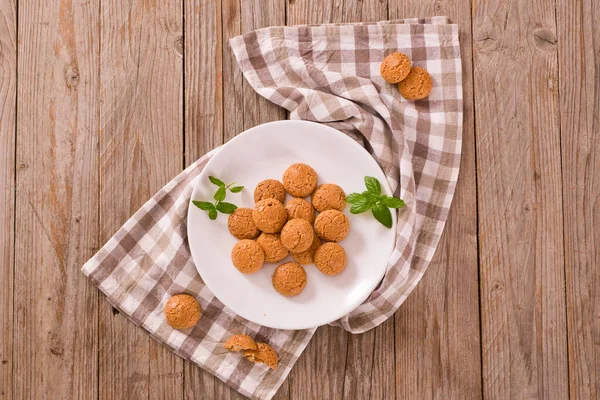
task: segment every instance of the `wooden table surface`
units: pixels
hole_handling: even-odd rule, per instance
[[[177,398],[219,399],[242,398],[214,377],[171,353],[113,309],[80,272],[81,265],[155,192],[199,156],[247,128],[286,117],[287,113],[259,97],[240,76],[227,39],[254,29],[272,25],[383,20],[417,16],[447,15],[460,26],[465,106],[463,156],[458,186],[442,241],[424,279],[391,320],[366,334],[352,335],[333,327],[321,327],[277,394],[277,399],[510,399],[600,399],[600,176],[600,27],[600,4],[593,0],[359,0],[0,0],[0,398],[96,399]]]

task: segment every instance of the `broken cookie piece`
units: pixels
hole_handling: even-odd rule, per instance
[[[269,345],[265,343],[259,342],[257,344],[257,350],[248,350],[244,352],[244,357],[250,361],[256,363],[264,363],[272,369],[276,369],[278,362],[278,356],[274,349]]]
[[[250,336],[242,334],[236,334],[228,339],[224,346],[227,350],[235,352],[246,351],[250,350],[255,351],[259,349],[256,343]]]

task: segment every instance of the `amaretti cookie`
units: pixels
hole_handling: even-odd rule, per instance
[[[429,73],[424,68],[418,67],[413,67],[406,78],[398,84],[398,89],[403,97],[408,100],[418,100],[426,98],[430,94],[432,87],[432,79]]]
[[[327,210],[318,215],[315,221],[315,231],[317,235],[325,241],[334,242],[339,242],[346,238],[349,232],[349,221],[346,215],[337,210]]]
[[[307,200],[300,198],[294,198],[289,201],[284,205],[288,213],[288,219],[303,219],[307,221],[311,224],[314,222],[315,216],[315,210],[311,204]]]
[[[283,184],[287,192],[293,196],[303,198],[308,196],[315,190],[317,183],[317,175],[314,169],[306,164],[300,163],[296,163],[287,168],[283,176]]]
[[[260,233],[259,229],[257,228],[252,219],[252,210],[248,208],[237,208],[228,218],[228,229],[233,236],[239,239],[255,239]]]
[[[199,321],[201,314],[201,308],[199,304],[192,295],[185,294],[178,294],[171,297],[167,302],[164,309],[164,313],[168,324],[175,329],[184,330],[192,328]]]
[[[277,200],[282,203],[284,203],[286,198],[286,192],[284,187],[282,183],[276,180],[272,179],[268,179],[260,182],[255,189],[254,194],[254,199],[255,203],[265,199],[272,198]]]
[[[230,351],[236,352],[250,350],[257,350],[258,348],[256,343],[250,336],[242,334],[236,334],[229,338],[223,346]]]
[[[257,228],[263,232],[270,233],[274,233],[279,232],[287,221],[287,212],[282,203],[275,199],[270,198],[257,202],[253,210],[252,215],[253,221]]]
[[[276,369],[278,362],[278,356],[274,349],[269,345],[265,343],[259,342],[257,344],[257,350],[249,350],[244,352],[244,357],[248,360],[255,363],[264,363],[272,369]]]
[[[315,253],[314,258],[314,262],[316,266],[323,274],[331,276],[336,275],[342,272],[346,266],[347,260],[345,250],[338,243],[330,242],[320,246]]]
[[[409,58],[406,54],[399,52],[394,52],[385,57],[385,58],[381,64],[380,69],[380,74],[388,83],[395,84],[406,78],[410,71],[411,63]]]
[[[295,262],[288,262],[283,264],[282,264],[276,268],[272,277],[272,283],[275,289],[284,296],[292,297],[301,293],[305,288],[307,281],[306,273],[303,267],[299,264]]]
[[[280,236],[281,242],[285,248],[292,252],[302,252],[307,250],[312,244],[314,236],[314,231],[311,225],[308,221],[301,219],[294,219],[287,222],[283,228]]]
[[[323,184],[316,188],[312,195],[312,204],[317,211],[321,212],[332,209],[343,211],[346,206],[346,196],[343,190],[340,186],[333,184]]]
[[[280,234],[276,233],[262,233],[256,240],[257,242],[262,248],[265,254],[265,262],[272,263],[278,262],[282,260],[287,257],[288,251],[282,244],[280,238]]]
[[[247,274],[251,274],[257,272],[263,266],[265,259],[265,254],[261,246],[254,240],[245,239],[240,241],[233,247],[231,255],[234,266],[241,272]]]

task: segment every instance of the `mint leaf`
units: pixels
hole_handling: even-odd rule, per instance
[[[388,196],[384,196],[382,200],[381,201],[384,206],[391,208],[402,208],[405,206],[405,202],[402,200],[394,197]]]
[[[386,206],[381,203],[377,203],[374,208],[373,206],[372,212],[374,217],[382,224],[389,229],[391,228],[393,223],[392,216],[390,210]]]
[[[351,193],[346,197],[346,201],[351,204],[355,203],[360,200],[365,198],[364,197],[362,194],[358,193]]]
[[[217,215],[217,210],[213,208],[214,209],[209,210],[208,215],[211,220],[215,220],[216,219],[218,214]]]
[[[210,182],[218,186],[225,186],[225,183],[217,178],[212,176],[209,176],[209,178]]]
[[[245,186],[236,186],[229,189],[232,193],[238,193],[242,191],[244,187]]]
[[[350,210],[351,214],[358,214],[363,213],[370,209],[372,205],[365,197],[361,197],[360,199],[355,202],[352,206]]]
[[[216,205],[216,209],[220,212],[226,214],[230,214],[237,209],[237,206],[233,204],[225,202],[220,202]]]
[[[376,178],[368,176],[365,176],[364,181],[365,181],[365,185],[368,191],[373,194],[376,195],[380,195],[381,193],[381,189],[379,181]]]
[[[216,192],[214,196],[214,199],[217,201],[222,201],[225,199],[226,195],[226,193],[225,186],[220,186],[218,190]]]
[[[209,210],[214,207],[212,203],[203,201],[199,201],[193,200],[192,203],[200,209],[203,210]]]
[[[381,196],[368,191],[364,191],[362,194],[369,202],[373,204],[373,205],[381,200]]]

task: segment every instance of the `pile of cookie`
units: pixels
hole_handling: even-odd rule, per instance
[[[347,260],[345,251],[339,243],[349,234],[349,220],[343,212],[346,205],[345,194],[342,188],[334,184],[323,184],[317,187],[318,178],[314,168],[302,163],[292,165],[284,171],[282,182],[270,178],[259,183],[254,192],[255,209],[238,208],[229,216],[228,227],[231,234],[241,240],[233,247],[231,255],[234,266],[242,273],[251,274],[257,272],[265,263],[278,263],[291,254],[295,262],[286,262],[276,268],[272,277],[272,284],[279,293],[286,296],[296,296],[302,292],[307,282],[307,275],[302,265],[314,263],[323,274],[331,276],[339,274],[345,268]],[[287,193],[295,197],[286,203]],[[311,195],[311,203],[305,199]]]
[[[385,57],[380,67],[380,73],[384,80],[391,84],[397,84],[400,93],[406,100],[420,100],[425,98],[430,94],[432,87],[432,80],[430,74],[423,68],[411,65],[411,61],[406,54],[399,52],[394,52]]]

